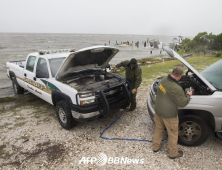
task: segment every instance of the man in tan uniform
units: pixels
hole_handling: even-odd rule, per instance
[[[168,137],[169,157],[172,159],[183,156],[183,152],[178,150],[177,144],[178,140],[178,123],[179,125],[178,116],[178,107],[184,107],[188,104],[190,100],[190,96],[192,95],[192,91],[187,91],[186,95],[178,82],[181,78],[183,73],[183,68],[178,66],[173,69],[173,70],[171,74],[166,77],[164,77],[161,81],[157,90],[156,102],[155,107],[155,113],[156,113],[154,117],[156,126],[155,132],[153,138],[153,151],[156,152],[161,148],[161,142],[163,138],[163,133],[166,126]]]

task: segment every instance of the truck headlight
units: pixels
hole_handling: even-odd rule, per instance
[[[79,98],[83,98],[95,96],[95,93],[79,93]]]
[[[95,99],[91,99],[87,100],[82,100],[80,101],[80,105],[85,105],[90,104],[95,102]]]

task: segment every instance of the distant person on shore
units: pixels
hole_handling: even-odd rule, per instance
[[[131,90],[132,95],[131,98],[131,102],[130,107],[128,111],[132,111],[135,110],[136,106],[136,100],[137,90],[141,83],[142,79],[142,72],[140,67],[137,63],[137,60],[134,58],[133,58],[129,61],[130,60],[123,61],[115,66],[113,71],[116,72],[117,68],[122,67],[126,68],[125,69],[125,76],[131,87],[132,92]]]

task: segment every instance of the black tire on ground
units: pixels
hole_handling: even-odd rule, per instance
[[[195,115],[185,115],[179,118],[179,130],[178,143],[182,145],[189,146],[197,146],[203,144],[207,139],[209,135],[210,130],[206,122],[201,118]]]
[[[75,124],[75,122],[72,116],[71,111],[69,107],[67,102],[64,100],[57,102],[56,107],[56,112],[58,120],[60,124],[63,128],[68,130],[72,128]]]
[[[18,83],[15,77],[12,78],[12,83],[15,95],[16,94],[23,94],[24,92],[24,88],[21,87]]]
[[[222,139],[222,132],[215,132],[215,136],[220,139]]]

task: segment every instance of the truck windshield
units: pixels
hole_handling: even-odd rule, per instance
[[[59,58],[49,59],[49,62],[51,71],[52,77],[56,77],[55,76],[58,70],[63,62],[65,58],[64,56],[63,58]]]
[[[222,89],[222,60],[220,60],[210,66],[206,68],[206,69],[201,72],[201,75],[203,75],[203,77],[207,79],[212,85],[218,89]]]

